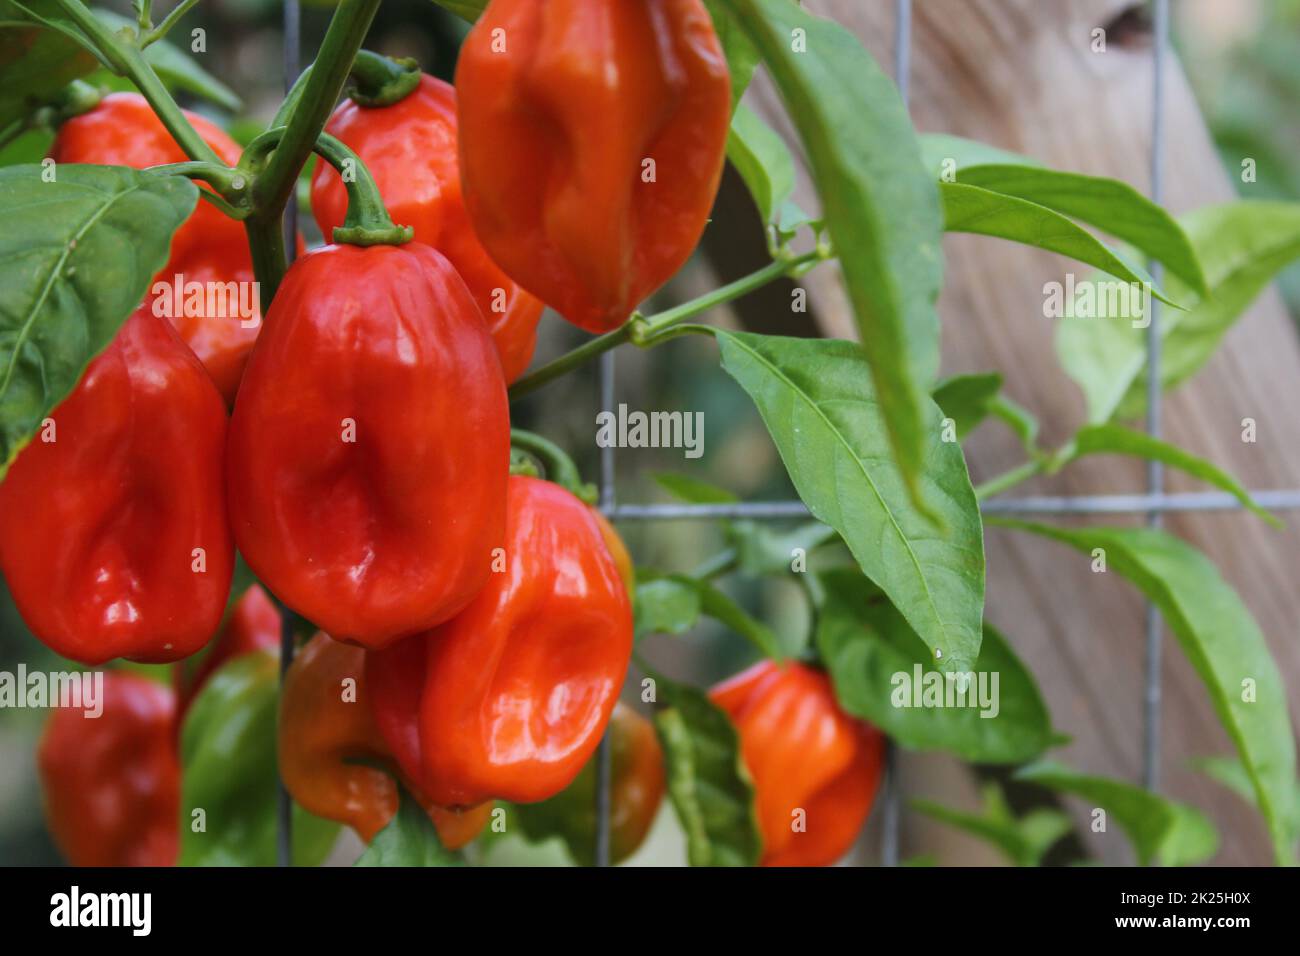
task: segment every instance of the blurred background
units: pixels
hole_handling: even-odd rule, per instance
[[[1211,134],[1234,183],[1241,154],[1260,157],[1257,197],[1300,199],[1300,125],[1294,121],[1300,96],[1300,0],[1176,0],[1174,7],[1177,51]],[[691,336],[646,353],[625,347],[617,353],[616,395],[633,409],[704,412],[704,455],[687,460],[680,449],[620,449],[617,460],[617,498],[623,503],[671,500],[654,479],[660,472],[688,475],[728,488],[746,500],[784,500],[796,497],[752,403],[719,368],[713,342]],[[283,90],[281,4],[272,0],[204,0],[186,18],[173,39],[198,26],[206,30],[207,49],[194,59],[238,94],[245,106],[237,117],[182,97],[182,102],[228,126],[239,140],[249,140],[275,112]],[[45,713],[4,708],[0,713],[0,864],[53,864],[61,861],[45,832],[33,756]],[[686,269],[643,309],[650,313],[736,278],[761,264],[764,248],[760,220],[737,176],[729,169],[701,250]],[[516,425],[543,433],[570,451],[589,479],[597,477],[596,416],[599,407],[594,365],[532,394],[512,409]],[[427,71],[450,81],[465,24],[426,0],[385,0],[366,47],[387,55],[416,57]],[[637,648],[647,662],[671,675],[702,686],[735,672],[752,659],[748,644],[707,622],[683,637],[650,637]],[[620,528],[638,565],[665,571],[687,571],[723,548],[722,534],[711,522],[626,523]],[[724,585],[744,607],[769,622],[793,653],[806,644],[809,617],[802,593],[794,584],[767,581],[760,585],[732,578]],[[807,316],[789,313],[789,284],[776,284],[734,310],[718,310],[704,321],[790,335],[820,335]],[[26,632],[5,591],[0,590],[0,670],[67,668]],[[987,862],[950,830],[908,835],[903,857],[926,856],[942,862]],[[666,799],[654,832],[632,863],[684,864],[684,846]],[[549,314],[542,320],[535,363],[541,363],[577,345],[585,335]],[[518,840],[495,842],[491,862],[556,862],[564,859],[557,846],[526,847]],[[330,7],[305,4],[302,11],[303,61],[308,62],[328,21]],[[31,132],[3,151],[5,163],[42,156],[49,136]],[[1280,283],[1292,316],[1300,315],[1300,269],[1291,268]],[[873,863],[878,811],[864,836],[858,860]],[[304,203],[301,222],[311,245],[321,240]],[[624,697],[638,708],[638,674],[633,670]],[[342,863],[360,846],[354,843],[334,855]],[[101,4],[129,15],[129,2]],[[920,8],[958,0],[917,0]],[[94,80],[108,85],[120,82],[100,75]],[[893,0],[864,0],[890,8]],[[975,446],[989,436],[974,434]]]

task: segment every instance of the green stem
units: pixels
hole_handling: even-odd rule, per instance
[[[142,35],[140,45],[142,49],[164,38],[168,33],[185,14],[197,4],[198,0],[181,0],[183,1],[171,10],[160,24]]]
[[[150,166],[146,171],[167,175],[178,175],[202,181],[212,186],[213,190],[201,190],[200,195],[233,219],[242,220],[249,214],[248,177],[242,169],[226,167],[222,164],[197,161]]]
[[[539,388],[620,344],[630,340],[631,325],[630,321],[616,330],[586,341],[580,346],[516,381],[508,390],[509,399],[513,401]]]
[[[340,96],[353,62],[378,8],[380,0],[343,0],[335,11],[315,61],[289,118],[283,135],[254,186],[254,216],[276,219],[277,224],[292,193],[298,174],[315,147],[326,122]]]
[[[739,556],[736,550],[732,548],[728,548],[701,563],[689,575],[697,579],[710,580],[722,576],[736,569],[739,563]]]
[[[334,242],[365,246],[384,244],[400,244],[410,241],[413,235],[412,227],[394,225],[387,211],[373,176],[357,154],[334,136],[321,132],[313,150],[340,172],[349,199],[344,224],[334,229],[332,238]],[[265,131],[248,144],[240,160],[240,170],[256,180],[286,134],[285,127]]]
[[[262,316],[267,315],[278,288],[287,270],[287,261],[284,232],[278,219],[250,215],[244,222],[256,279],[259,285]]]
[[[364,49],[359,51],[352,66],[351,74],[355,85],[349,97],[361,107],[374,108],[389,106],[401,101],[419,86],[422,74],[418,62],[412,58],[391,59]]]
[[[547,480],[554,482],[589,504],[594,504],[598,498],[594,486],[583,482],[575,463],[559,446],[537,434],[519,429],[511,429],[511,447],[525,453],[541,465]]]
[[[777,259],[763,268],[697,298],[649,317],[636,314],[618,329],[587,341],[577,348],[554,360],[514,383],[509,390],[509,399],[513,401],[564,375],[594,358],[628,341],[644,347],[660,343],[664,332],[672,326],[721,304],[741,297],[779,278],[793,274],[809,264],[814,264],[829,257],[829,252],[820,249],[798,257]]]
[[[54,0],[60,10],[80,28],[90,39],[102,57],[117,74],[130,78],[145,98],[173,138],[190,159],[216,162],[220,161],[214,150],[199,136],[143,56],[141,49],[113,32],[77,0]]]
[[[1032,477],[1039,475],[1047,469],[1050,459],[1046,457],[1025,462],[1020,465],[977,486],[974,490],[978,500],[984,500],[1009,489],[1014,486]]]

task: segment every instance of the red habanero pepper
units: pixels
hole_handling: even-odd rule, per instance
[[[398,807],[398,790],[391,775],[373,764],[392,766],[394,761],[373,717],[365,676],[365,651],[319,633],[299,651],[286,674],[280,708],[278,753],[281,779],[296,801],[311,813],[351,826],[367,844],[390,822]],[[444,845],[454,850],[473,840],[492,813],[490,802],[462,812],[432,806],[417,794],[434,824]]]
[[[617,863],[632,855],[640,846],[654,823],[665,789],[665,775],[662,750],[652,723],[621,702],[614,709],[607,732],[610,743],[610,862]],[[516,806],[512,813],[517,814],[526,834],[535,840],[557,834],[564,840],[573,859],[582,866],[595,864],[596,805],[596,762],[593,756],[570,786],[549,800]]]
[[[283,602],[336,638],[375,648],[448,621],[472,600],[490,576],[492,552],[503,540],[510,441],[505,384],[486,326],[465,284],[444,257],[424,244],[330,245],[296,260],[282,282],[247,368],[233,414],[227,451],[227,485],[236,542],[253,572]]]
[[[504,564],[465,610],[446,624],[368,656],[367,670],[377,722],[404,772],[439,806],[468,806],[498,797],[520,803],[544,800],[569,786],[596,748],[615,705],[631,653],[632,625],[630,599],[591,509],[560,486],[532,477],[510,476]]]
[[[742,757],[753,778],[759,824],[764,843],[763,866],[818,866],[833,864],[852,846],[871,808],[881,777],[885,740],[878,730],[845,714],[837,705],[829,679],[822,672],[798,663],[781,666],[767,660],[719,684],[709,693],[714,703],[729,714],[739,733]],[[795,829],[800,819],[807,829]]]
[[[234,551],[226,512],[223,465],[227,421],[223,401],[195,356],[168,323],[141,307],[127,320],[109,346],[89,364],[79,384],[53,411],[47,424],[18,455],[0,487],[0,564],[22,618],[41,641],[61,655],[93,667],[117,656],[150,663],[174,662],[198,650],[214,636],[224,612],[233,571]]]
[[[235,604],[228,618],[206,654],[191,673],[186,672],[186,662],[179,662],[175,667],[173,685],[177,695],[181,720],[191,703],[196,698],[211,675],[227,661],[245,654],[260,651],[277,651],[280,645],[281,629],[281,616],[272,600],[258,584],[252,584]]]
[[[641,301],[670,278],[692,254],[706,223],[720,182],[731,109],[728,68],[708,14],[699,0],[491,0],[462,46],[456,71],[461,163],[466,206],[480,241],[506,274],[584,330],[604,333],[622,324]]]
[[[103,673],[102,713],[95,718],[76,708],[57,708],[50,715],[37,750],[37,764],[43,792],[47,824],[57,846],[72,866],[168,866],[176,863],[180,838],[180,767],[173,732],[177,704],[170,688],[141,676],[117,670]]]
[[[347,99],[335,111],[325,129],[355,151],[373,175],[393,220],[413,227],[415,240],[432,246],[446,256],[467,284],[488,324],[509,384],[521,376],[531,360],[543,304],[511,281],[489,257],[475,235],[464,210],[458,170],[455,90],[443,81],[423,74],[416,89],[399,101],[388,106],[364,106]],[[344,222],[347,206],[346,189],[337,171],[328,163],[319,159],[312,181],[311,202],[316,220],[325,236]]]
[[[228,405],[232,402],[246,361],[261,324],[260,306],[252,292],[255,275],[243,225],[201,199],[190,217],[174,234],[168,263],[155,278],[146,303],[157,303],[156,313],[169,318],[209,372]],[[48,155],[58,163],[85,163],[143,168],[186,161],[187,157],[141,95],[135,93],[113,93],[104,97],[96,107],[67,121],[60,128]],[[211,122],[187,111],[185,117],[225,164],[236,165],[242,149],[228,134]],[[247,316],[237,314],[238,296],[232,300],[223,294],[228,282],[248,290],[243,303],[251,307]],[[202,298],[174,299],[178,275],[183,294],[186,286],[205,289]],[[221,302],[210,310],[206,290],[222,290]]]

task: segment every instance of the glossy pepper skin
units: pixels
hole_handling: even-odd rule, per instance
[[[491,552],[503,541],[510,439],[505,384],[486,326],[466,286],[444,257],[424,244],[326,247],[298,259],[284,278],[246,371],[233,415],[227,452],[227,484],[235,539],[250,568],[283,602],[335,638],[375,648],[449,620],[472,600],[490,576]]]
[[[729,714],[739,733],[742,757],[753,778],[759,823],[764,843],[763,866],[819,866],[833,864],[851,847],[868,815],[879,784],[884,758],[884,737],[876,730],[840,710],[826,674],[797,662],[781,666],[767,660],[716,686],[709,695],[715,704]],[[794,830],[796,809],[804,811],[805,832]]]
[[[51,414],[54,426],[42,429],[18,455],[0,487],[0,564],[18,608],[34,635],[62,656],[93,666],[118,656],[149,663],[176,661],[198,650],[215,634],[224,612],[232,575],[234,554],[225,501],[223,466],[227,421],[222,400],[200,363],[167,322],[142,309],[131,315],[107,348],[91,362],[79,383]]]
[[[484,247],[509,276],[581,328],[600,333],[621,325],[640,302],[679,270],[697,244],[709,216],[722,171],[731,107],[730,76],[709,16],[699,0],[492,0],[462,45],[457,68],[461,165],[467,210]],[[653,159],[653,182],[646,166]]]
[[[62,124],[48,155],[58,163],[85,163],[143,168],[188,160],[141,94],[113,93],[105,96],[95,108]],[[200,200],[190,217],[173,236],[170,260],[151,285],[148,303],[158,298],[157,282],[172,286],[178,274],[184,283],[253,283],[254,272],[243,226],[206,201]],[[208,314],[205,308],[191,315],[170,306],[165,312],[208,371],[228,404],[232,402],[248,355],[260,328],[260,310],[255,307],[246,324],[237,314]],[[199,135],[228,166],[239,162],[241,147],[215,124],[190,112],[184,113]],[[257,297],[248,296],[255,306]]]
[[[299,651],[286,675],[280,708],[278,755],[281,778],[296,801],[311,813],[351,826],[367,843],[390,822],[398,807],[398,789],[391,775],[373,764],[391,766],[395,763],[373,717],[365,675],[365,650],[340,643],[322,633],[318,634]],[[422,800],[445,846],[454,851],[476,837],[491,814],[491,803],[461,812],[433,806]]]
[[[520,377],[532,359],[543,302],[519,288],[491,260],[476,237],[465,212],[458,168],[455,90],[447,83],[424,74],[415,90],[393,105],[365,108],[348,99],[336,109],[325,130],[356,151],[374,177],[393,221],[413,227],[415,241],[426,243],[444,254],[464,279],[489,326],[508,384]],[[311,202],[317,223],[326,236],[343,223],[347,208],[347,194],[338,172],[327,162],[318,161],[312,181]]]
[[[652,724],[630,707],[619,702],[614,711],[607,731],[610,741],[610,860],[617,864],[633,854],[641,845],[655,820],[666,787],[662,749]],[[563,838],[576,862],[594,866],[596,819],[595,802],[596,770],[594,757],[584,767],[572,784],[558,795],[540,803],[520,805],[513,810],[520,815],[524,829],[530,836],[543,837],[558,833]]]
[[[523,803],[543,800],[568,787],[596,748],[616,702],[633,646],[629,596],[590,508],[561,487],[532,477],[510,476],[504,569],[492,575],[474,601],[452,621],[368,657],[368,675],[378,724],[403,770],[437,805],[466,806],[497,798]]]
[[[179,849],[180,769],[173,732],[176,707],[173,691],[162,684],[128,672],[104,672],[102,714],[92,719],[82,709],[62,708],[52,710],[37,751],[37,766],[43,792],[47,824],[57,846],[72,866],[168,866],[175,863]]]
[[[182,720],[192,700],[196,697],[213,673],[229,660],[250,653],[261,651],[278,651],[281,634],[281,616],[271,599],[259,585],[253,583],[236,603],[209,650],[192,670],[188,672],[184,662],[177,664],[174,674],[174,687],[176,691]]]

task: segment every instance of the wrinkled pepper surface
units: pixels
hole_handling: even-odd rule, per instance
[[[226,460],[231,518],[238,547],[257,577],[284,603],[338,639],[376,648],[447,621],[473,600],[489,577],[492,550],[503,543],[510,438],[505,383],[487,328],[464,282],[441,254],[414,241],[403,246],[328,245],[297,260],[284,278],[245,374],[232,419]]]
[[[403,770],[432,801],[442,806],[470,806],[496,797],[521,803],[543,800],[568,787],[595,750],[615,705],[631,653],[632,625],[630,599],[592,510],[565,489],[534,477],[510,476],[504,559],[470,605],[448,623],[369,656],[367,670],[377,722]]]
[[[243,225],[201,199],[190,217],[173,236],[170,259],[151,284],[146,303],[152,306],[155,299],[154,284],[160,282],[174,288],[177,274],[183,283],[241,283],[248,292],[243,300],[252,307],[247,318],[228,308],[232,300],[210,302],[206,294],[190,308],[172,301],[165,310],[169,319],[201,360],[229,405],[233,400],[249,353],[261,326],[260,308],[251,291],[255,275]],[[142,95],[134,93],[113,93],[105,96],[95,108],[66,122],[60,128],[48,155],[58,163],[83,163],[126,166],[140,169],[188,160]],[[185,112],[188,121],[225,164],[235,165],[242,149],[227,133],[203,117]]]
[[[610,861],[617,864],[640,848],[655,819],[665,790],[665,775],[662,749],[652,724],[630,707],[619,702],[614,711],[607,730],[610,742]],[[563,839],[576,862],[587,866],[595,863],[596,806],[596,767],[594,757],[584,767],[572,784],[559,794],[543,802],[520,805],[513,812],[519,814],[524,830],[535,839],[558,835]]]
[[[104,673],[102,714],[91,718],[82,709],[62,708],[52,710],[38,748],[37,761],[49,831],[68,862],[75,866],[169,866],[176,862],[179,844],[180,766],[173,731],[177,703],[170,688],[144,677],[118,670]]]
[[[220,625],[232,578],[234,551],[226,512],[223,466],[227,421],[224,403],[196,358],[168,323],[141,308],[129,318],[106,349],[90,362],[81,380],[51,414],[50,420],[18,455],[0,487],[0,565],[20,613],[34,634],[59,654],[93,667],[117,656],[154,664],[182,659],[206,644]]]
[[[278,753],[281,778],[297,803],[315,815],[347,824],[367,843],[391,821],[398,808],[398,789],[391,774],[399,772],[372,714],[372,704],[365,676],[365,650],[318,634],[299,651],[287,673],[280,708]],[[492,812],[490,802],[461,812],[434,806],[417,793],[446,847],[454,850],[466,844],[478,834]],[[402,781],[415,793],[409,781]]]
[[[391,106],[362,106],[348,99],[337,108],[325,129],[355,151],[374,177],[388,211],[396,222],[413,227],[415,241],[426,243],[444,254],[464,279],[489,326],[508,384],[518,378],[529,365],[535,345],[537,324],[543,308],[541,301],[521,289],[489,258],[474,233],[464,210],[458,169],[455,91],[449,84],[424,74],[415,90]],[[317,222],[325,236],[344,223],[347,207],[346,190],[336,169],[319,160],[312,180],[311,205]]]
[[[603,333],[623,323],[642,300],[674,274],[694,250],[708,218],[722,173],[731,107],[730,75],[711,21],[700,0],[491,0],[461,47],[456,75],[463,189],[469,216],[486,250],[510,277],[584,330]]]
[[[820,671],[796,662],[781,666],[767,660],[716,686],[709,694],[714,703],[729,714],[739,733],[742,757],[753,779],[758,819],[764,843],[763,866],[818,866],[832,864],[849,850],[867,818],[880,781],[884,757],[884,737],[879,731],[845,714],[837,705],[829,679]]]

